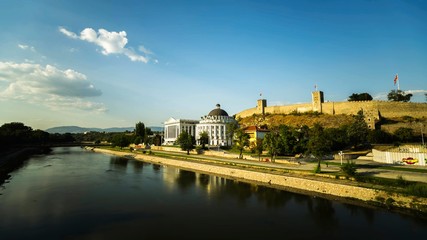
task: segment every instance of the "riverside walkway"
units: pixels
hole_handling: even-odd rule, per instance
[[[308,161],[301,159],[298,164],[296,161],[287,163],[271,162],[260,161],[254,160],[233,158],[227,157],[213,156],[201,154],[192,154],[188,155],[184,153],[155,150],[151,151],[157,156],[162,156],[162,155],[192,160],[190,159],[198,160],[213,161],[217,163],[221,163],[231,165],[252,166],[250,167],[280,170],[284,171],[288,170],[296,172],[312,172],[315,168],[318,162],[314,161]],[[427,167],[419,166],[412,166],[383,164],[369,160],[365,160],[353,159],[357,166],[357,173],[362,175],[392,179],[397,179],[401,177],[405,180],[409,181],[422,182],[427,183]],[[322,173],[337,173],[341,171],[341,160],[323,160],[321,166]]]

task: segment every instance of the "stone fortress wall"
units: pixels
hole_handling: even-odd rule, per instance
[[[263,99],[258,100],[256,108],[247,109],[236,114],[236,118],[243,118],[251,116],[255,114],[289,114],[293,112],[297,112],[302,113],[312,111],[316,111],[322,113],[334,115],[335,114],[339,114],[356,115],[359,110],[363,110],[366,122],[367,122],[369,127],[373,129],[375,128],[375,122],[379,120],[380,116],[387,118],[394,118],[406,116],[410,116],[414,118],[427,118],[427,103],[396,102],[384,101],[358,101],[336,102],[323,102],[323,92],[319,91],[312,92],[312,103],[308,103],[279,106],[267,106],[267,101]]]

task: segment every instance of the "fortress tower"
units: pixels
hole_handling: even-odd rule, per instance
[[[260,114],[264,115],[265,113],[265,109],[267,106],[267,100],[265,99],[261,99],[257,100],[257,112]]]
[[[320,113],[322,113],[322,103],[324,103],[324,96],[322,91],[315,91],[313,92],[312,93],[312,107],[314,112],[316,111]]]

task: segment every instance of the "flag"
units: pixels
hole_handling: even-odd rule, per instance
[[[398,76],[397,73],[394,79],[394,84],[395,86],[398,80]]]

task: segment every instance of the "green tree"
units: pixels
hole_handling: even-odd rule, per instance
[[[202,149],[205,149],[205,145],[209,143],[209,136],[207,132],[205,131],[204,131],[200,133],[199,138],[199,142],[202,146]]]
[[[402,142],[410,142],[413,138],[414,136],[413,129],[404,127],[399,127],[394,133],[394,135],[397,139],[398,140]]]
[[[226,124],[226,141],[227,143],[226,142],[227,146],[230,139],[233,140],[234,134],[234,133],[239,127],[238,123],[235,121],[233,121]]]
[[[279,151],[280,136],[279,133],[278,129],[273,129],[268,133],[266,134],[263,141],[264,149],[268,150],[272,162],[275,162],[275,159]]]
[[[349,142],[352,146],[356,148],[360,145],[366,143],[369,130],[368,126],[365,121],[364,118],[363,112],[361,109],[354,118],[351,124],[348,126],[347,131],[347,135]]]
[[[234,136],[233,140],[234,142],[235,148],[239,150],[239,158],[242,159],[243,157],[243,150],[244,148],[249,146],[249,140],[250,136],[241,128],[239,128],[234,131]]]
[[[349,140],[347,134],[347,132],[348,126],[344,125],[338,128],[330,128],[324,129],[324,131],[327,136],[327,137],[331,142],[331,150],[334,151],[345,149],[348,145],[349,144]]]
[[[124,133],[120,133],[115,135],[114,136],[112,139],[112,145],[113,147],[117,146],[121,148],[119,149],[123,149],[123,147],[125,147],[129,146],[130,142],[131,142],[129,137],[125,134]]]
[[[153,144],[156,146],[160,146],[162,143],[162,138],[159,134],[155,134],[153,141]]]
[[[263,139],[259,138],[256,139],[255,152],[256,152],[258,156],[258,160],[259,162],[261,158],[261,154],[263,153],[264,148],[263,143]]]
[[[321,171],[320,163],[324,156],[331,152],[331,143],[324,131],[323,127],[320,124],[316,123],[313,127],[310,132],[310,138],[307,145],[307,153],[311,154],[316,158],[318,162],[317,167],[315,170],[316,173],[322,172]]]
[[[145,130],[144,139],[143,137],[144,141],[142,141],[146,144],[152,144],[153,140],[152,137],[153,133],[151,129],[152,128],[146,127]]]
[[[10,122],[12,123],[7,123],[3,124],[0,128],[0,143],[3,144],[8,145],[19,144],[28,143],[30,139],[30,137],[32,133],[32,128],[28,126],[26,126],[22,123],[18,122]]]
[[[293,129],[292,133],[296,141],[295,145],[294,146],[293,153],[302,153],[306,152],[307,148],[307,144],[309,139],[309,134],[310,130],[308,126],[307,125],[303,125],[302,127],[296,128]]]
[[[377,144],[392,143],[393,141],[393,137],[391,134],[380,129],[374,129],[376,130],[371,130],[368,135],[368,142]]]
[[[49,133],[41,130],[34,130],[31,135],[32,135],[32,141],[36,143],[43,144],[47,143],[49,140]]]
[[[371,101],[373,99],[372,96],[368,93],[353,93],[352,95],[348,97],[348,101]]]
[[[136,122],[135,129],[135,136],[140,137],[141,140],[145,140],[146,132],[145,126],[144,123],[140,122],[138,122],[137,124]]]
[[[187,155],[191,154],[189,152],[195,148],[195,144],[196,142],[194,137],[190,134],[185,131],[182,131],[177,140],[177,142],[180,146],[183,151],[187,151]]]
[[[404,91],[400,90],[391,90],[388,94],[387,96],[389,101],[407,102],[409,102],[411,98],[413,95],[409,93],[407,95]]]
[[[133,143],[137,145],[141,143],[142,141],[141,137],[137,136],[134,138],[134,139]]]
[[[289,126],[285,125],[280,125],[279,128],[279,153],[282,155],[290,154],[293,153],[294,147],[296,144],[296,140],[293,134],[292,133],[293,128]]]

